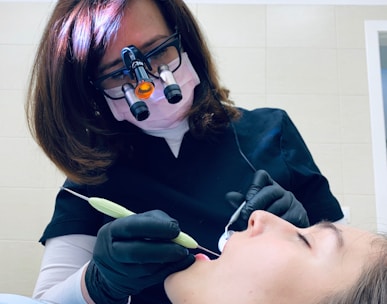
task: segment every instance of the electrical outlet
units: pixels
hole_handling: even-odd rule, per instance
[[[344,214],[344,219],[347,224],[349,224],[351,220],[350,218],[351,216],[350,211],[350,207],[346,206],[342,206],[341,208]]]

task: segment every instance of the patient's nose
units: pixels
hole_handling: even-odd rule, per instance
[[[253,234],[257,234],[262,233],[268,230],[273,231],[277,231],[282,233],[286,231],[293,231],[296,227],[290,223],[282,219],[281,218],[266,211],[260,210],[255,210],[250,216],[248,225],[248,229],[251,229],[253,232]]]

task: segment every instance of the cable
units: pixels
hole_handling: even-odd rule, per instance
[[[223,111],[224,111],[228,118],[233,131],[234,136],[235,140],[239,153],[253,171],[254,173],[258,171],[257,170],[252,163],[251,163],[242,150],[236,130],[231,118],[229,117],[228,113],[224,107],[223,103],[219,100],[218,96],[214,93],[216,91],[215,90],[210,79],[208,72],[205,68],[204,70],[206,79],[211,91],[213,96],[219,103],[222,107]]]
[[[252,163],[251,163],[243,152],[240,145],[239,139],[237,134],[236,129],[233,123],[230,118],[230,123],[232,127],[236,144],[239,152],[242,157],[250,167],[253,171],[254,172],[258,171],[257,170]]]

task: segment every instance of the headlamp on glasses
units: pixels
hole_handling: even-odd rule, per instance
[[[124,65],[118,69],[91,82],[96,88],[101,90],[105,96],[113,100],[119,100],[124,98],[128,104],[133,115],[139,121],[147,119],[150,113],[144,100],[148,99],[153,94],[155,87],[153,79],[159,79],[164,88],[164,94],[169,103],[174,104],[179,102],[182,98],[181,90],[175,79],[173,73],[181,66],[181,48],[180,35],[177,30],[175,33],[165,39],[161,44],[144,54],[139,49],[133,45],[125,47],[121,50],[121,57]]]
[[[121,51],[121,56],[126,67],[130,72],[134,74],[136,81],[135,93],[138,98],[143,99],[148,99],[154,91],[154,84],[152,80],[148,75],[146,71],[144,66],[144,62],[147,63],[147,62],[139,50],[135,46],[131,45],[132,46],[124,47]],[[151,68],[149,65],[148,67],[150,70]]]
[[[127,83],[122,86],[122,90],[124,94],[126,100],[134,117],[139,121],[144,120],[148,118],[150,113],[146,104],[140,99],[148,99],[154,91],[154,84],[152,80],[148,75],[146,71],[144,66],[144,62],[148,62],[141,57],[143,57],[140,51],[133,45],[123,48],[121,52],[121,56],[124,63],[129,72],[135,77],[136,81],[135,87],[131,84]]]

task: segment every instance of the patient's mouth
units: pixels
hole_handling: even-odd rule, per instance
[[[208,256],[202,253],[199,253],[195,255],[196,260],[199,261],[209,261],[210,259]]]

